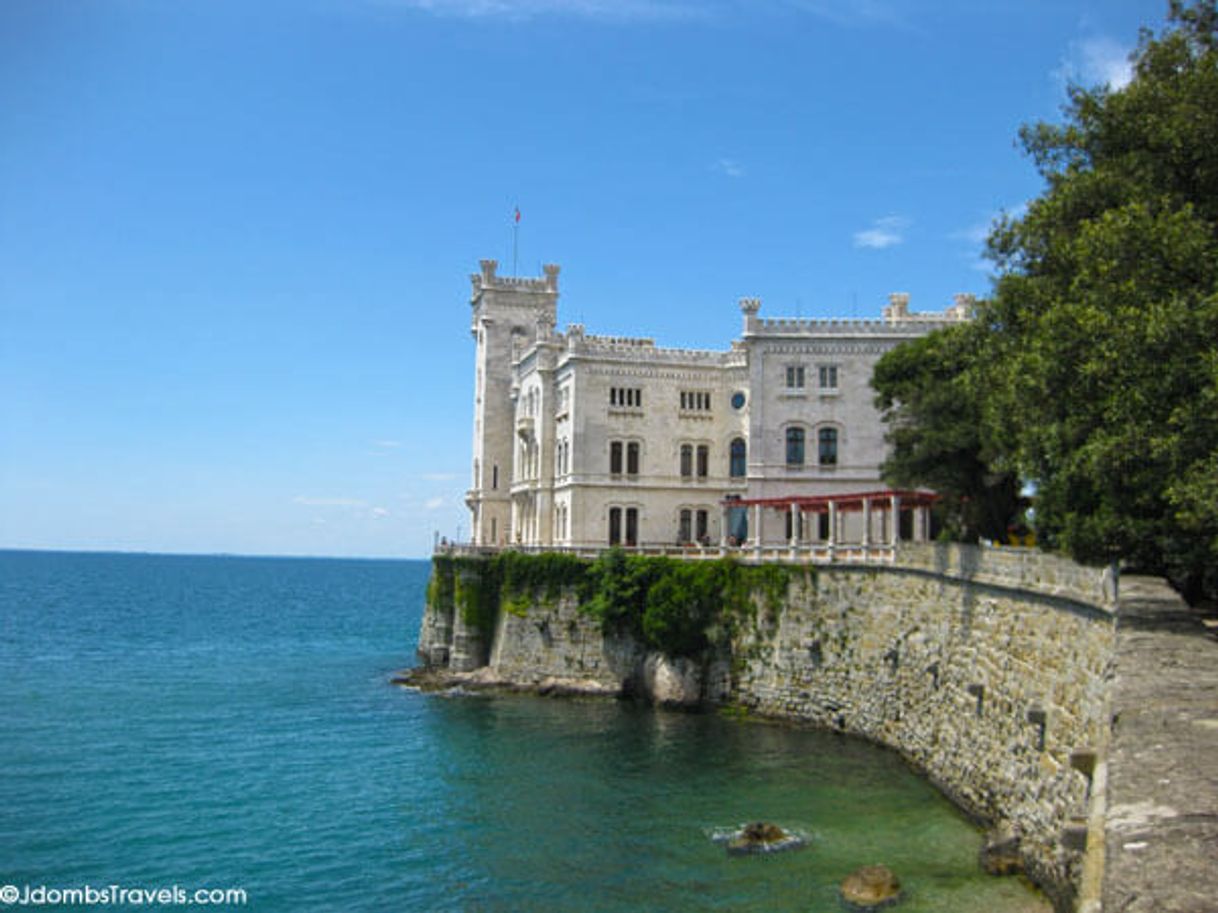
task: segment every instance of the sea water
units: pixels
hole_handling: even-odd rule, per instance
[[[429,567],[425,562],[0,552],[0,885],[55,890],[89,887],[240,889],[247,909],[263,911],[830,911],[839,909],[835,885],[859,865],[883,862],[896,871],[908,892],[903,911],[1044,911],[1045,904],[1019,880],[987,878],[976,866],[981,834],[896,755],[870,744],[810,730],[702,714],[662,712],[619,701],[419,694],[387,684],[391,672],[412,662]],[[752,820],[770,820],[809,839],[804,849],[758,857],[728,856],[716,836]]]

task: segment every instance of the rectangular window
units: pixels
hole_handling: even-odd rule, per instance
[[[789,428],[786,433],[786,462],[788,466],[799,466],[804,464],[804,453],[805,437],[803,428]]]
[[[682,478],[688,478],[692,477],[693,471],[693,445],[685,444],[680,447],[680,474]]]
[[[708,476],[709,464],[709,446],[700,444],[697,448],[697,474],[699,478],[705,478]]]
[[[734,478],[740,478],[745,476],[747,467],[746,464],[747,446],[745,442],[742,438],[735,438],[730,445],[730,475]]]
[[[704,544],[708,538],[708,511],[699,509],[696,513],[696,537],[697,541]]]
[[[610,444],[610,475],[621,475],[623,466],[623,453],[622,442],[613,440]]]
[[[639,463],[640,445],[636,442],[630,442],[627,444],[626,457],[626,471],[627,475],[636,476],[639,474]]]
[[[691,541],[691,532],[692,512],[687,509],[680,510],[679,519],[678,544],[684,544]]]
[[[627,508],[626,513],[626,519],[625,542],[626,546],[636,546],[638,543],[638,512],[636,508]]]
[[[491,518],[491,544],[495,544],[497,539],[497,518]]]
[[[680,409],[683,411],[687,411],[707,412],[711,411],[711,393],[704,391],[681,391],[679,395]]]
[[[830,518],[828,512],[818,513],[818,536],[820,540],[825,541],[829,540],[830,528]]]
[[[798,365],[789,365],[786,369],[786,385],[788,389],[797,390],[802,390],[805,386],[805,370],[804,366]]]
[[[838,461],[838,431],[833,428],[822,428],[818,433],[818,463],[823,466],[835,466]]]
[[[610,547],[621,544],[622,523],[621,508],[613,507],[609,511],[609,525],[608,538]]]
[[[643,404],[642,388],[610,387],[610,407],[641,409]]]
[[[498,490],[499,476],[499,468],[497,464],[494,464],[492,474],[492,489]]]
[[[821,365],[819,368],[819,385],[821,389],[832,390],[836,390],[838,386],[838,367],[835,365]]]

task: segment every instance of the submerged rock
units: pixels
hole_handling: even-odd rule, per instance
[[[849,909],[860,911],[872,911],[897,903],[901,898],[901,885],[895,874],[885,865],[871,865],[859,868],[846,877],[840,885],[841,898]]]
[[[998,876],[1018,874],[1023,871],[1023,862],[1020,853],[1020,837],[1007,831],[996,831],[988,835],[985,843],[979,852],[979,862],[982,869],[988,874]]]
[[[790,833],[775,824],[764,822],[755,822],[746,825],[726,840],[726,848],[729,855],[740,855],[775,852],[799,848],[806,844],[805,839],[799,835]]]

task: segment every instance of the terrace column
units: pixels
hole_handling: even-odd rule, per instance
[[[763,543],[762,527],[763,509],[761,504],[754,504],[754,528],[753,532],[755,553],[760,557]]]
[[[862,540],[862,544],[865,555],[870,545],[872,538],[872,527],[871,504],[870,498],[864,496],[862,506],[863,525]]]
[[[891,544],[895,548],[899,542],[900,536],[900,497],[895,494],[891,496],[891,514],[892,518],[891,537]]]
[[[789,542],[790,547],[794,550],[799,545],[799,508],[797,503],[792,502],[789,509],[789,513],[791,521],[791,534]]]
[[[829,519],[828,526],[828,537],[827,544],[829,559],[833,560],[835,553],[835,547],[837,539],[837,506],[834,500],[828,501],[828,515]]]
[[[725,504],[722,508],[720,546],[721,550],[726,549],[728,545],[728,541],[730,521],[730,506]]]

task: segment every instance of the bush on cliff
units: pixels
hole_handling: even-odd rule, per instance
[[[507,550],[491,558],[435,556],[427,600],[434,609],[459,611],[461,620],[489,639],[493,633],[501,610],[523,616],[534,606],[556,603],[564,592],[573,592],[580,610],[598,619],[605,631],[627,636],[670,656],[697,656],[712,646],[726,642],[745,621],[755,618],[759,603],[773,615],[784,599],[793,570],[778,565],[744,566],[732,560],[692,561],[629,554],[613,548],[593,561],[559,553],[526,554]]]

